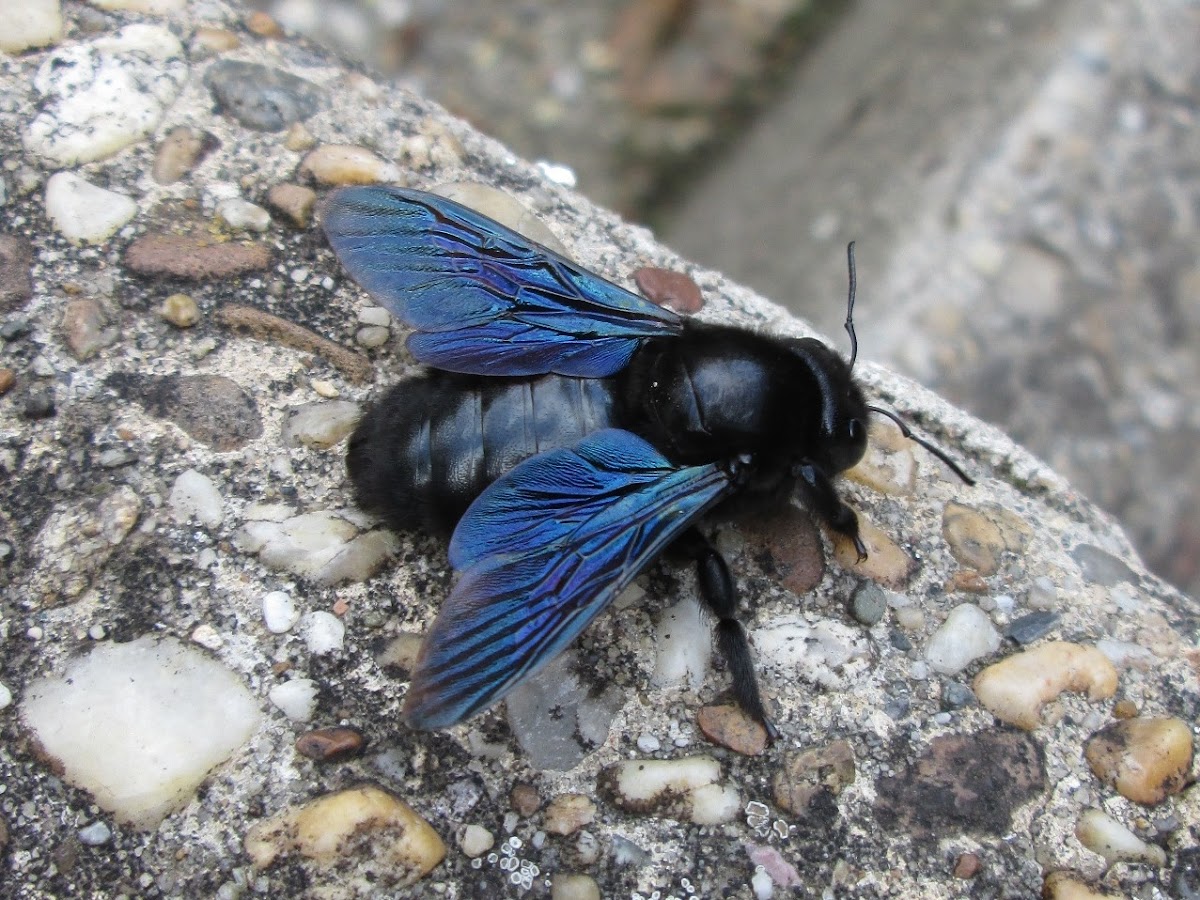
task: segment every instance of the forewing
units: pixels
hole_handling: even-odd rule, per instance
[[[607,430],[589,436],[573,448],[547,452],[518,465],[479,496],[462,519],[451,542],[451,562],[463,572],[425,639],[406,701],[405,718],[416,728],[439,728],[454,724],[496,701],[563,650],[649,563],[693,522],[732,490],[731,477],[717,464],[677,469],[642,439],[625,431]]]
[[[531,375],[553,373],[582,377],[602,377],[620,371],[643,339],[679,334],[682,321],[678,315],[581,268],[563,256],[454,201],[425,192],[389,186],[356,186],[336,190],[324,204],[323,228],[342,264],[359,284],[415,331],[408,346],[418,361],[455,372],[490,375]]]

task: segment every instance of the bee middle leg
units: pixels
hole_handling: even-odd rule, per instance
[[[716,633],[718,647],[730,669],[734,696],[739,706],[752,718],[761,723],[772,741],[778,737],[778,731],[766,713],[759,689],[757,677],[745,629],[737,619],[737,597],[733,580],[725,560],[708,539],[697,528],[691,528],[678,539],[674,548],[695,560],[700,594],[706,605],[717,618]]]

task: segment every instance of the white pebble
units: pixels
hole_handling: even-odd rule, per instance
[[[294,408],[290,411],[281,431],[281,439],[285,447],[305,446],[320,450],[328,449],[350,434],[360,418],[362,408],[356,403],[345,400],[331,400],[306,403]]]
[[[487,852],[494,846],[495,840],[494,836],[487,828],[474,824],[469,824],[464,827],[459,840],[460,849],[468,858],[476,858]]]
[[[774,883],[768,873],[764,869],[760,868],[755,871],[751,878],[751,886],[756,900],[771,900],[774,894]]]
[[[0,682],[0,710],[7,708],[11,704],[13,697],[11,690],[4,684]]]
[[[262,602],[263,619],[266,627],[271,633],[280,634],[288,632],[300,620],[300,614],[291,596],[286,591],[272,591],[264,596]]]
[[[206,527],[213,528],[221,524],[224,517],[222,496],[213,481],[201,473],[192,468],[178,475],[171,489],[168,499],[168,507],[174,520],[181,523],[194,519]]]
[[[654,734],[642,733],[637,740],[637,746],[640,752],[645,753],[653,753],[658,751],[661,747],[661,742]]]
[[[232,229],[259,232],[265,232],[270,228],[271,218],[268,211],[257,205],[239,198],[229,198],[219,202],[216,208],[216,216]]]
[[[215,651],[221,648],[224,642],[222,638],[215,628],[210,624],[205,623],[196,627],[191,634],[191,640],[195,643],[209,650]]]
[[[4,11],[4,28],[0,30],[0,51],[15,54],[34,47],[43,47],[58,41],[62,37],[63,23],[59,0],[19,0],[19,2],[6,4]]]
[[[105,241],[138,213],[138,205],[131,197],[99,187],[70,172],[56,172],[47,182],[45,193],[45,210],[58,232],[70,241],[97,243]]]
[[[731,786],[726,785],[710,784],[698,788],[692,791],[692,809],[691,822],[702,825],[711,825],[728,823],[739,817],[742,804],[741,798],[737,790]]]
[[[656,655],[652,682],[655,687],[676,687],[686,683],[692,689],[701,685],[709,667],[712,647],[711,626],[705,620],[699,604],[695,599],[685,598],[664,611],[660,619],[654,644]]]
[[[315,710],[319,686],[310,678],[298,677],[273,686],[268,693],[268,699],[290,719],[299,722],[310,722]]]
[[[960,672],[977,659],[995,652],[1000,646],[1001,636],[986,613],[973,604],[962,604],[951,611],[945,622],[933,634],[926,645],[925,657],[931,668],[942,674],[953,675]]]
[[[313,655],[327,655],[341,650],[344,644],[345,626],[338,617],[326,611],[316,611],[303,616],[300,621],[301,633],[308,649]]]
[[[1143,841],[1121,823],[1101,810],[1095,808],[1084,811],[1076,827],[1076,836],[1085,847],[1104,857],[1109,866],[1120,861],[1145,862],[1153,866],[1162,867],[1166,865],[1166,855],[1161,847]]]
[[[358,311],[357,318],[360,323],[367,326],[388,327],[391,321],[391,314],[385,307],[371,306],[362,308]]]
[[[81,843],[87,846],[99,846],[108,842],[112,835],[111,829],[104,821],[96,821],[78,830],[77,835]]]

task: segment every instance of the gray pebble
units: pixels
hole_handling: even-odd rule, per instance
[[[81,843],[88,846],[99,846],[108,842],[112,835],[111,830],[104,821],[97,821],[80,829],[77,833],[77,835]]]
[[[944,709],[955,710],[976,704],[976,696],[969,686],[959,682],[952,681],[945,684],[942,693],[942,705]]]
[[[56,411],[54,398],[51,392],[43,390],[35,390],[30,392],[26,399],[23,414],[28,419],[34,420],[48,418],[54,415]]]
[[[0,338],[7,342],[13,341],[26,336],[32,331],[32,326],[27,320],[19,319],[15,319],[4,322],[0,327]]]
[[[858,586],[854,592],[852,600],[852,614],[857,621],[866,626],[873,626],[882,620],[887,608],[887,599],[883,589],[873,582],[864,582]]]
[[[262,131],[277,132],[318,112],[325,104],[325,92],[317,85],[284,71],[260,65],[231,60],[214,63],[205,76],[205,82],[222,112],[231,116],[247,128]]]
[[[1089,544],[1080,544],[1070,553],[1081,569],[1084,577],[1087,581],[1104,586],[1112,586],[1120,582],[1139,583],[1139,578],[1125,562],[1096,546]]]
[[[1060,618],[1058,614],[1047,610],[1039,610],[1020,617],[1012,622],[1005,630],[1005,636],[1022,645],[1030,644],[1048,633],[1058,622]]]

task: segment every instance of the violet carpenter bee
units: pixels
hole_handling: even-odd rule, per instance
[[[717,643],[731,670],[734,696],[745,712],[776,734],[761,699],[746,633],[736,617],[737,597],[727,563],[696,525],[744,503],[785,503],[797,488],[811,511],[865,554],[855,514],[840,498],[831,480],[864,457],[870,412],[896,417],[867,403],[851,372],[857,349],[852,319],[854,292],[853,247],[849,248],[850,288],[846,325],[853,346],[849,362],[817,339],[771,336],[682,317],[606,280],[454,200],[394,186],[340,188],[324,203],[323,226],[331,246],[353,279],[413,330],[407,347],[429,371],[396,384],[368,411],[352,436],[346,460],[358,502],[397,528],[452,532],[448,556],[459,578],[423,642],[403,712],[412,727],[431,729],[454,725],[498,700],[564,649],[625,587],[669,546],[695,559],[700,595],[716,619]],[[969,482],[962,470],[928,442],[914,438]]]

